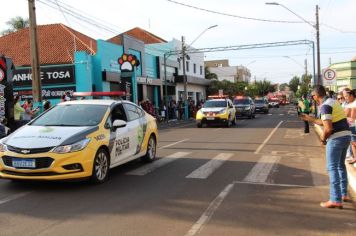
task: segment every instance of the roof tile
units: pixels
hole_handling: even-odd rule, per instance
[[[37,26],[38,39],[40,63],[41,65],[50,64],[60,64],[73,63],[74,51],[85,51],[94,55],[97,49],[96,40],[70,28],[62,24],[51,24],[49,25],[41,25]],[[31,64],[30,55],[29,27],[16,32],[0,37],[0,54],[3,54],[11,58],[16,66],[28,66]]]

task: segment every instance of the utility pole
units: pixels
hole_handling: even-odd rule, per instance
[[[186,37],[182,36],[182,54],[183,72],[184,90],[184,95],[183,93],[184,99],[183,98],[184,104],[184,116],[185,120],[188,120],[189,116],[188,115],[188,110],[187,93],[187,84],[186,67],[186,60],[185,62],[186,54],[185,38]]]
[[[308,73],[307,68],[307,59],[305,59],[305,77],[306,79],[308,74],[306,73]]]
[[[30,42],[31,56],[32,78],[32,92],[33,98],[35,103],[36,102],[39,108],[42,109],[42,96],[40,72],[39,57],[38,47],[37,34],[36,14],[35,11],[35,0],[28,0],[29,11],[30,31]]]
[[[317,49],[317,82],[318,85],[321,85],[321,73],[320,56],[320,43],[319,26],[319,8],[317,4],[316,6],[316,23],[315,27],[316,31]]]

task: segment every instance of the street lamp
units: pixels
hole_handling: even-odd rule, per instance
[[[305,67],[297,61],[294,59],[288,56],[284,56],[282,57],[287,58],[291,60],[297,64],[304,69]]]
[[[250,65],[251,64],[256,62],[256,60],[254,60],[250,62],[246,65],[246,67]]]
[[[187,81],[185,60],[188,55],[186,55],[186,50],[196,41],[207,31],[210,29],[217,27],[219,25],[213,25],[207,28],[198,35],[187,47],[185,44],[185,38],[186,37],[182,36],[182,55],[183,71],[184,89],[184,117],[186,121],[189,117],[188,116],[188,101],[187,90],[187,86],[188,82]]]
[[[316,7],[316,23],[315,25],[310,22],[306,20],[302,17],[282,4],[275,2],[267,2],[264,4],[269,5],[275,5],[280,6],[282,7],[296,16],[302,20],[306,23],[312,26],[316,31],[317,50],[317,76],[316,81],[314,77],[314,84],[321,84],[320,78],[321,74],[320,61],[320,46],[319,27],[319,8],[317,4]]]

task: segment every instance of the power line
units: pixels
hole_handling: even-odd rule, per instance
[[[70,7],[73,8],[71,9],[65,6],[63,5],[60,6],[63,8],[61,8],[63,12],[77,19],[87,23],[91,25],[106,31],[114,34],[118,34],[119,32],[115,29],[109,27],[101,23],[91,19],[88,17],[84,16],[81,14],[73,10],[71,10],[76,8]],[[50,0],[44,0],[47,2],[45,2],[42,0],[36,0],[39,2],[52,8],[57,10],[58,8],[57,4],[54,2]]]
[[[167,0],[167,1],[172,3],[190,8],[215,14],[226,16],[243,19],[247,20],[251,20],[264,22],[281,23],[305,23],[301,21],[288,21],[278,20],[266,19],[251,17],[242,16],[226,13],[216,11],[202,8],[191,5],[186,4],[179,2],[178,2],[171,0]]]

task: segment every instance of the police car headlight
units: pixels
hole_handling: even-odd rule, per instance
[[[90,138],[86,138],[76,143],[69,145],[57,146],[59,147],[54,148],[52,152],[56,153],[61,154],[67,153],[74,152],[82,150],[87,146],[90,141]]]
[[[222,114],[226,113],[227,109],[224,109],[220,111],[219,110],[218,114]]]
[[[0,142],[0,152],[6,152],[8,150],[6,145]]]

